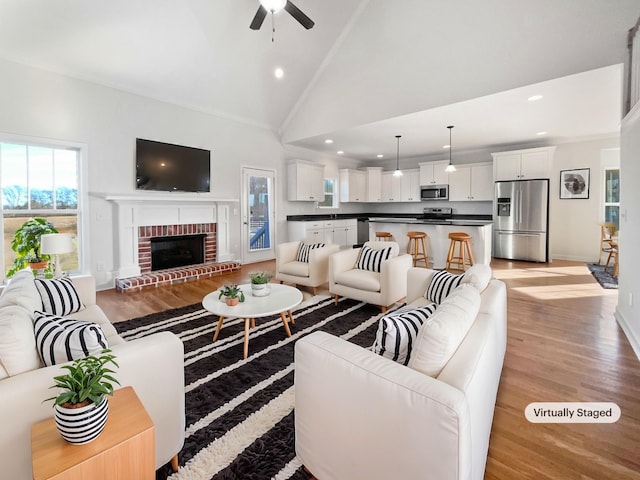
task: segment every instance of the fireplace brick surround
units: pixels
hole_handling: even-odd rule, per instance
[[[136,291],[149,286],[157,286],[161,284],[200,278],[237,270],[242,266],[237,262],[216,262],[217,247],[216,242],[216,223],[195,223],[191,224],[153,225],[138,226],[138,244],[137,248],[140,276],[116,279],[116,290],[123,292]],[[204,263],[156,271],[151,271],[151,238],[191,235],[199,234],[205,234],[205,242]]]

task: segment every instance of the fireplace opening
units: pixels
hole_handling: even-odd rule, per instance
[[[150,239],[151,245],[151,271],[155,271],[160,270],[191,265],[204,263],[205,247],[205,234],[198,234],[196,235],[191,235],[160,237],[155,237]]]

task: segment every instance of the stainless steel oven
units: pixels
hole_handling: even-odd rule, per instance
[[[449,200],[449,185],[432,185],[430,186],[421,186],[421,201],[436,200]]]

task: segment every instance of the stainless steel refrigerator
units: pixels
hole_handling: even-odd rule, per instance
[[[541,262],[548,262],[548,220],[549,180],[499,181],[495,183],[494,242],[494,256],[500,258]]]

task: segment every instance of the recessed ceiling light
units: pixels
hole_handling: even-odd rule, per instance
[[[537,132],[536,135],[541,136],[545,135],[549,132],[545,131],[539,131],[541,132]]]
[[[284,74],[284,72],[282,68],[278,67],[276,69],[275,67],[274,73],[275,77],[279,79],[283,78]]]
[[[325,142],[327,144],[332,144],[333,142],[333,140],[331,139],[325,139],[324,143]]]
[[[382,158],[385,156],[383,154],[379,154],[378,153],[377,158]]]
[[[543,95],[538,94],[536,95],[531,96],[527,99],[530,103],[531,102],[537,101],[543,98]]]
[[[340,150],[338,151],[337,152],[338,155],[343,155],[344,153],[344,151]]]

